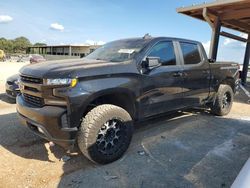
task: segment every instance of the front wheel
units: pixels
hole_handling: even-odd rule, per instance
[[[234,95],[233,91],[231,87],[227,85],[220,85],[220,86],[216,95],[214,103],[211,106],[211,112],[216,115],[221,116],[227,115],[230,111],[231,110],[234,97]]]
[[[128,112],[122,108],[114,105],[105,104],[96,107],[89,112],[87,114],[84,118],[79,131],[78,138],[78,145],[82,153],[90,160],[96,163],[104,164],[112,162],[120,158],[125,152],[129,146],[132,137],[133,131],[133,126],[132,119]]]

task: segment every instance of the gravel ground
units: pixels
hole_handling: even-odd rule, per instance
[[[135,132],[131,146],[122,159],[110,164],[104,166],[92,164],[82,156],[77,148],[72,154],[67,154],[64,150],[57,146],[50,146],[48,142],[36,136],[20,124],[15,109],[15,104],[11,104],[3,93],[3,83],[0,87],[0,153],[1,157],[0,162],[0,187],[214,187],[230,187],[242,167],[250,155],[250,105],[245,103],[247,98],[242,94],[238,95],[231,112],[228,116],[222,118],[213,116],[207,111],[203,109],[194,109],[173,114],[137,124]],[[12,71],[3,75],[5,76],[14,73],[14,68],[8,68]],[[7,66],[14,66],[16,71],[18,69],[15,64]],[[64,156],[69,156],[68,161],[60,160],[68,158]],[[5,80],[2,73],[0,80]]]

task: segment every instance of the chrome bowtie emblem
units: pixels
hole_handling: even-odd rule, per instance
[[[24,85],[20,83],[19,82],[19,86],[20,90],[24,90]]]

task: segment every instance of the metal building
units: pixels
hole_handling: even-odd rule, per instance
[[[39,54],[43,55],[46,59],[50,60],[55,59],[76,58],[84,57],[85,56],[92,52],[99,47],[101,46],[99,45],[55,45],[51,46],[33,46],[28,48],[27,53],[30,54]]]

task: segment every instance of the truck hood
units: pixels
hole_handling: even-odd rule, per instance
[[[45,78],[68,78],[81,77],[101,75],[105,74],[120,73],[135,71],[136,70],[134,66],[135,66],[131,61],[121,62],[110,62],[101,60],[97,60],[82,58],[84,59],[69,59],[65,60],[51,61],[43,62],[35,64],[31,64],[23,67],[20,71],[21,74],[34,77]]]

